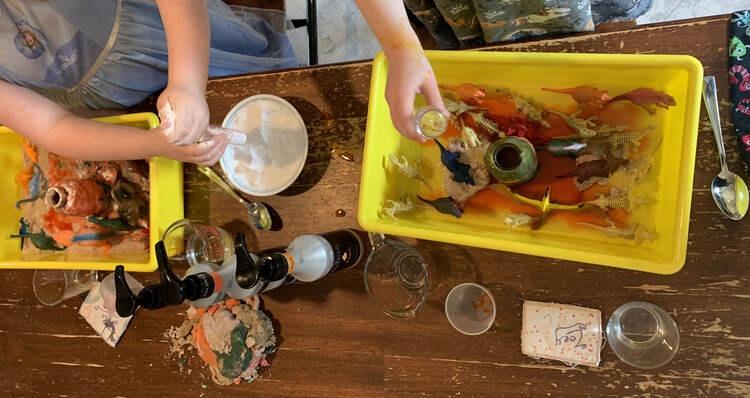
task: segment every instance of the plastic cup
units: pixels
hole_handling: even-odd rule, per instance
[[[38,300],[43,304],[49,306],[53,306],[63,301],[87,291],[91,289],[97,281],[97,272],[93,270],[55,270],[39,269],[35,271],[33,278],[33,290]]]
[[[460,332],[467,335],[478,335],[483,333],[489,329],[494,322],[496,314],[496,307],[494,298],[490,291],[483,286],[473,283],[463,283],[454,287],[449,293],[445,302],[445,313],[451,325]]]
[[[606,329],[608,343],[617,356],[625,363],[634,367],[644,369],[653,369],[663,366],[673,359],[679,348],[679,331],[675,322],[666,311],[655,305],[644,302],[629,302],[618,308],[610,318]]]

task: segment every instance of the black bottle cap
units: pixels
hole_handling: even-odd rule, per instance
[[[259,278],[258,266],[252,258],[247,250],[244,233],[240,232],[235,235],[235,251],[237,264],[236,265],[235,278],[238,285],[244,289],[249,289],[254,287],[259,281],[260,277]]]
[[[184,295],[187,300],[193,301],[208,297],[214,294],[215,284],[214,278],[207,272],[198,273],[190,275],[184,278],[182,282]]]
[[[289,273],[289,264],[286,256],[281,253],[272,253],[261,257],[258,261],[259,277],[265,281],[272,282],[284,279]]]

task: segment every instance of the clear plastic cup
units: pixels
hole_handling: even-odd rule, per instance
[[[53,306],[63,301],[87,291],[91,289],[97,281],[97,272],[93,270],[61,270],[39,269],[34,272],[33,279],[33,290],[38,300],[43,304],[49,306]]]
[[[666,311],[655,305],[644,302],[629,302],[618,308],[610,318],[606,329],[608,343],[617,356],[625,363],[634,367],[645,369],[652,369],[660,367],[671,361],[678,351],[679,345],[679,331],[675,322]]]
[[[467,335],[478,335],[483,333],[489,329],[494,322],[496,314],[496,307],[494,298],[490,291],[483,286],[473,283],[463,283],[454,287],[449,293],[445,302],[445,313],[451,325],[460,332]]]

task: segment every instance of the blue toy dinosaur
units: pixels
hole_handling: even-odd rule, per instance
[[[469,174],[470,166],[457,160],[461,153],[449,151],[436,139],[434,141],[436,142],[441,152],[441,161],[446,168],[451,172],[453,181],[464,183],[471,185],[475,185],[474,178]]]
[[[35,201],[39,196],[41,191],[42,178],[43,178],[41,169],[36,163],[32,163],[35,168],[36,168],[36,172],[32,178],[29,183],[29,198],[24,199],[17,201],[15,205],[16,209],[20,209],[20,205],[24,203],[31,202]]]

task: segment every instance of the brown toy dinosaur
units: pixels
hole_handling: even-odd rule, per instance
[[[613,99],[609,96],[606,90],[599,90],[590,86],[581,85],[572,88],[562,89],[557,89],[543,88],[541,90],[558,93],[571,95],[575,101],[580,104],[593,104],[597,106],[601,109],[604,105],[606,103]]]
[[[657,112],[653,107],[653,105],[666,109],[677,104],[676,103],[675,99],[671,96],[663,92],[658,92],[649,88],[639,88],[629,92],[615,97],[608,103],[624,100],[628,100],[634,104],[640,106],[650,114],[653,115]]]

